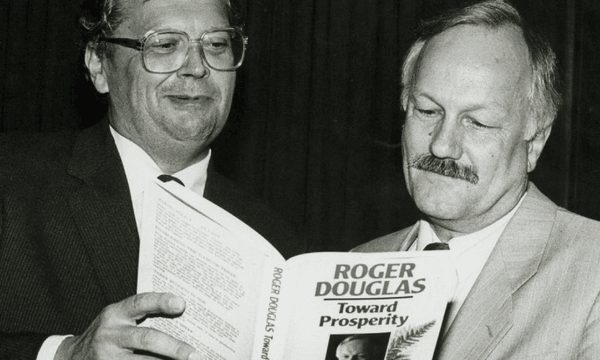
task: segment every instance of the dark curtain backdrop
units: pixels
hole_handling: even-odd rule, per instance
[[[418,22],[466,1],[452,0],[248,0],[243,6],[247,14],[246,29],[250,39],[249,52],[244,65],[238,72],[238,85],[228,125],[214,145],[215,164],[220,170],[251,192],[263,197],[286,218],[312,232],[323,250],[346,250],[360,243],[409,225],[418,219],[418,213],[406,192],[402,174],[400,141],[403,115],[399,105],[399,72],[402,59]],[[0,6],[0,130],[51,131],[87,127],[103,116],[104,108],[83,76],[75,24],[79,2],[68,0],[4,0]],[[545,193],[562,206],[600,220],[600,158],[600,59],[597,54],[600,47],[600,5],[594,0],[516,0],[512,3],[521,11],[526,20],[549,38],[560,60],[565,104],[538,166],[532,178]]]

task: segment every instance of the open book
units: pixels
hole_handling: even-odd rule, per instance
[[[164,184],[152,182],[145,189],[138,284],[138,292],[172,292],[186,299],[187,307],[183,316],[174,319],[156,318],[147,319],[142,325],[154,327],[187,342],[198,349],[206,360],[336,360],[336,353],[362,351],[375,360],[431,359],[440,330],[451,287],[451,269],[446,251],[413,252],[359,253],[334,252],[302,254],[286,261],[268,241],[242,222],[214,204],[173,182]]]

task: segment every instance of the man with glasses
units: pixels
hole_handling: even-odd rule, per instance
[[[236,25],[237,17],[227,0],[85,0],[80,21],[85,43],[85,65],[95,89],[108,97],[108,119],[78,134],[1,135],[0,145],[0,359],[107,359],[138,358],[200,359],[195,348],[161,332],[135,326],[139,320],[148,316],[175,317],[185,310],[185,300],[173,295],[152,293],[136,295],[136,286],[143,183],[152,178],[176,181],[223,207],[263,235],[287,257],[304,252],[304,243],[262,204],[245,195],[212,169],[210,145],[223,127],[229,114],[237,69],[243,62],[247,39]]]

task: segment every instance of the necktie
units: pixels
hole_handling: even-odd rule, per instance
[[[425,251],[434,250],[449,250],[450,248],[448,244],[443,242],[434,242],[425,246],[423,250]]]
[[[184,183],[179,179],[176,177],[170,175],[164,174],[158,176],[158,179],[162,181],[163,182],[174,181],[185,187]]]

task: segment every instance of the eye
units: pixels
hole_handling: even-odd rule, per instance
[[[220,49],[227,48],[228,47],[228,43],[225,41],[211,41],[208,45],[208,47],[214,50],[218,50]]]
[[[479,121],[469,117],[468,116],[465,120],[466,122],[476,128],[483,129],[492,129],[493,127],[486,125],[480,122]]]
[[[231,42],[229,34],[220,32],[211,35],[204,40],[203,47],[205,51],[213,55],[223,54],[221,53],[227,52],[230,47]]]
[[[414,115],[418,118],[425,120],[435,120],[441,117],[441,115],[442,115],[440,110],[436,110],[421,108],[414,107]]]
[[[444,116],[444,109],[434,101],[428,97],[424,96],[418,96],[409,98],[409,115],[412,111],[411,117],[425,121],[436,121],[440,119]]]
[[[415,111],[419,113],[420,115],[428,117],[436,116],[437,114],[437,112],[433,110],[420,109],[416,108],[415,107]]]
[[[145,45],[146,51],[157,54],[170,54],[176,51],[180,48],[184,46],[185,42],[185,38],[181,35],[176,33],[160,33],[151,37],[147,40]]]
[[[152,48],[156,51],[164,52],[168,52],[172,51],[176,48],[176,44],[173,42],[164,42],[162,43],[152,44]]]

